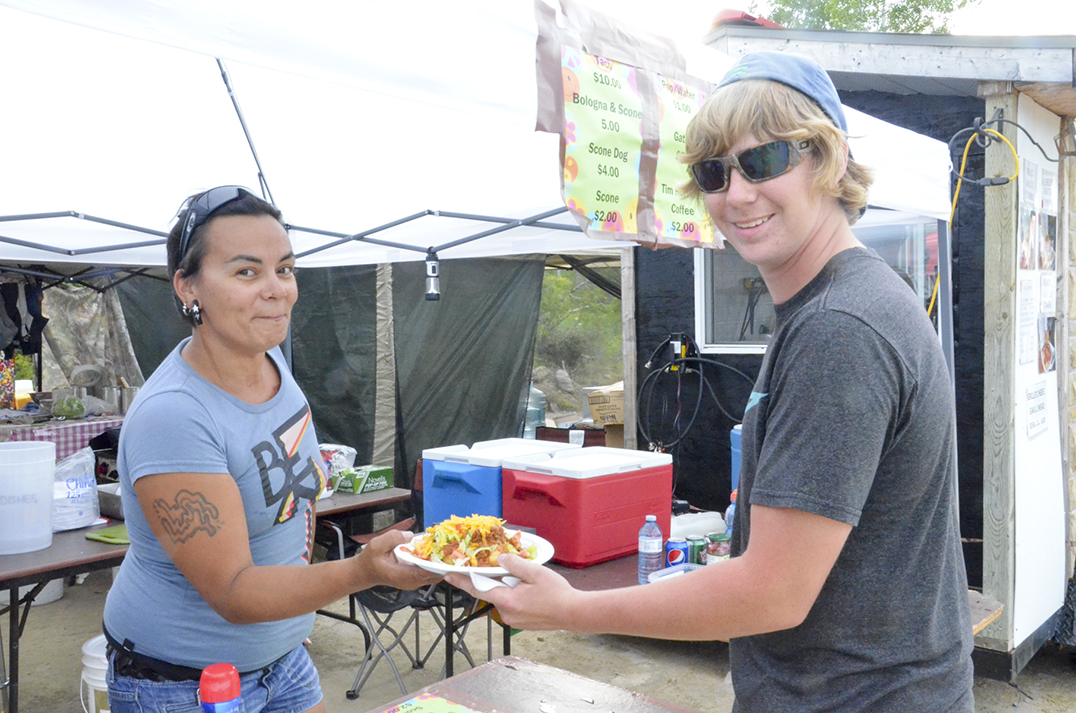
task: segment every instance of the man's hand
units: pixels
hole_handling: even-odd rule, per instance
[[[478,592],[473,586],[469,575],[464,573],[449,573],[444,577],[448,583],[496,606],[503,622],[513,627],[531,631],[564,629],[571,628],[572,615],[580,605],[581,593],[571,587],[565,579],[553,571],[515,555],[505,555],[499,556],[497,564],[521,580],[515,587],[496,587],[486,592]]]

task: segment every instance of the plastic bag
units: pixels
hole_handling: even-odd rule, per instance
[[[95,473],[96,460],[92,448],[86,447],[56,463],[53,492],[53,533],[89,526],[100,517],[99,503]]]
[[[335,490],[341,473],[353,467],[357,454],[356,449],[345,445],[319,443],[321,455],[325,466],[325,473],[329,481],[329,491]],[[323,497],[328,497],[329,492]]]
[[[83,399],[85,406],[85,416],[102,416],[119,414],[119,406],[111,402],[92,396],[88,396]]]

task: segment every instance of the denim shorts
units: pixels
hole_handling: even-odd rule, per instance
[[[267,668],[241,676],[242,710],[246,713],[303,713],[314,706],[323,699],[318,673],[304,646],[300,646]],[[113,674],[114,651],[109,657],[108,694],[111,713],[203,713],[198,697],[198,681],[151,681]]]

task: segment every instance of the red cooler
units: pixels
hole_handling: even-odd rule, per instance
[[[581,449],[504,459],[502,466],[502,495],[503,517],[511,525],[531,527],[554,546],[554,561],[573,567],[582,567],[637,552],[639,530],[648,514],[655,514],[665,537],[670,533],[672,493],[672,457],[668,454],[603,447],[585,447]]]

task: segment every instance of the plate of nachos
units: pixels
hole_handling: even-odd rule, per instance
[[[493,516],[476,515],[461,517],[454,515],[448,519],[427,528],[425,532],[415,536],[410,543],[397,546],[395,552],[398,558],[432,572],[442,574],[451,572],[474,573],[495,577],[509,575],[508,571],[496,565],[497,559],[501,554],[515,554],[537,564],[543,564],[552,558],[554,551],[552,544],[537,535],[521,531],[504,529],[504,520]]]

